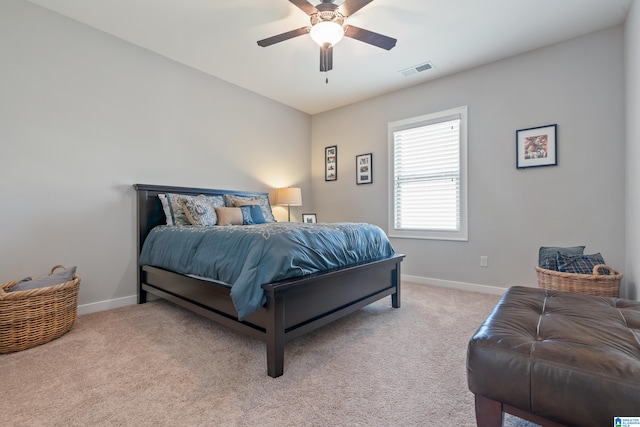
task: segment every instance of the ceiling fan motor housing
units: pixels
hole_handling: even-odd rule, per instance
[[[324,11],[320,9],[320,6],[325,5],[323,4],[316,6],[319,10],[318,12],[310,16],[311,25],[313,26],[320,22],[334,22],[339,25],[342,26],[344,22],[344,17],[339,11],[335,10],[335,5],[332,5],[334,10],[328,10]]]

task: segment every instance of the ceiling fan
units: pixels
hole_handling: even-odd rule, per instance
[[[344,25],[345,18],[350,16],[374,0],[346,0],[341,5],[337,5],[331,0],[324,0],[319,4],[315,6],[305,0],[288,0],[310,17],[311,25],[293,30],[258,41],[259,46],[266,47],[302,35],[309,34],[320,47],[320,72],[332,70],[332,54],[333,46],[345,36],[354,39],[388,50],[392,49],[398,41],[393,38],[351,25]]]

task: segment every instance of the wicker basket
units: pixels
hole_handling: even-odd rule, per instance
[[[594,266],[593,274],[579,274],[562,272],[535,267],[538,277],[538,284],[540,288],[608,297],[619,298],[620,285],[623,275],[612,268],[603,264]],[[600,268],[607,268],[611,274],[606,275],[598,273]]]
[[[16,281],[0,284],[0,354],[24,350],[50,341],[59,337],[71,329],[76,320],[77,314],[77,298],[80,282],[80,278],[76,276],[73,280],[57,285],[21,291],[6,292],[21,281]],[[51,275],[58,268],[64,266],[56,266],[51,269]]]

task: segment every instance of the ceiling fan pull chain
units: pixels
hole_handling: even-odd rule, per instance
[[[328,84],[328,71],[325,71],[326,79],[325,78],[325,83]]]

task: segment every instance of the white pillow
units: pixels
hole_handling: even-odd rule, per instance
[[[174,225],[173,220],[173,218],[171,214],[171,209],[169,205],[169,202],[165,194],[158,194],[158,197],[161,201],[164,213],[165,213],[166,220],[166,224],[171,226]]]

